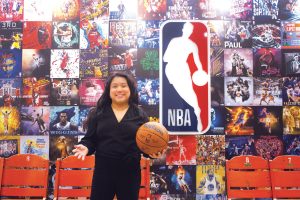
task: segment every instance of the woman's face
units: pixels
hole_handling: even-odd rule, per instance
[[[113,104],[120,104],[120,105],[124,104],[128,104],[129,103],[129,99],[131,92],[130,94],[130,89],[129,87],[126,79],[122,77],[114,77],[110,85],[110,97],[112,101]]]

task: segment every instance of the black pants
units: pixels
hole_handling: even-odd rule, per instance
[[[96,156],[96,164],[93,179],[91,196],[91,200],[112,200],[115,194],[119,200],[138,200],[138,196],[140,185],[141,179],[140,160],[134,159],[120,160]]]

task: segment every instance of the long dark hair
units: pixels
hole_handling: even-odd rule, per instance
[[[92,113],[90,117],[92,117],[96,115],[98,116],[102,114],[104,108],[111,105],[112,101],[110,97],[110,87],[112,80],[116,77],[122,77],[126,79],[128,85],[130,90],[129,105],[132,105],[137,106],[139,102],[137,89],[136,82],[133,76],[124,72],[115,72],[109,76],[106,82],[103,94],[102,95],[99,99],[97,103],[96,108],[91,110],[93,114]]]

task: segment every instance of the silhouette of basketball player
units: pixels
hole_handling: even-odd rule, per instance
[[[2,110],[3,117],[4,121],[3,119],[4,127],[4,134],[7,135],[8,134],[9,126],[9,116],[11,113],[11,111],[8,112],[7,109],[4,113]]]
[[[163,61],[169,63],[166,65],[165,72],[167,77],[169,81],[173,86],[182,99],[186,101],[194,110],[195,116],[196,114],[198,124],[197,125],[197,129],[199,132],[202,131],[202,123],[200,118],[200,114],[201,110],[198,104],[198,100],[195,92],[193,89],[189,66],[187,62],[188,56],[191,54],[193,54],[194,61],[199,71],[203,71],[201,62],[198,53],[198,48],[196,44],[191,40],[189,38],[193,31],[194,26],[190,23],[186,22],[183,27],[182,32],[182,36],[180,37],[173,38],[168,45],[163,57]]]

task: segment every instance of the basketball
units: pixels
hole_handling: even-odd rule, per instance
[[[208,74],[205,71],[201,70],[197,70],[199,71],[195,71],[192,76],[192,79],[195,85],[200,86],[205,86],[203,85],[207,84],[209,78]]]
[[[149,155],[151,154],[155,154],[162,151],[167,148],[169,139],[169,135],[167,130],[162,124],[155,122],[148,122],[144,124],[137,130],[136,137],[136,141],[137,145],[141,151]]]

